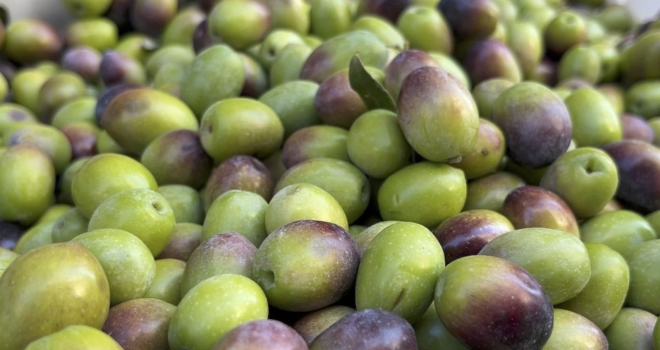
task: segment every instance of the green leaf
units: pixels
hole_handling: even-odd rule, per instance
[[[378,109],[384,109],[396,112],[396,106],[394,101],[384,87],[371,76],[365,68],[357,54],[356,54],[351,61],[349,71],[349,79],[352,89],[357,92],[362,99],[369,110]]]

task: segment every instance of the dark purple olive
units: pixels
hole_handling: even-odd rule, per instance
[[[464,67],[469,76],[472,83],[476,85],[482,82],[490,79],[499,78],[511,81],[515,83],[520,82],[522,78],[522,71],[515,56],[506,45],[497,40],[491,39],[489,40],[479,41],[471,46],[464,59]]]
[[[163,301],[155,299],[134,299],[122,303],[111,308],[103,328],[104,332],[109,335],[126,350],[139,350],[143,349],[158,350],[168,350],[168,329],[170,321],[176,309],[175,306]]]
[[[553,193],[540,187],[532,186],[524,186],[514,190],[506,197],[503,207],[503,213],[511,222],[516,229],[539,227],[564,231],[579,237],[579,230],[576,218],[569,207],[560,197]]]
[[[193,47],[196,53],[200,53],[205,49],[213,45],[214,43],[209,33],[208,28],[208,20],[203,20],[205,21],[200,22],[196,28],[193,33]]]
[[[315,99],[315,106],[319,116],[325,124],[336,126],[349,129],[355,120],[368,110],[362,99],[350,86],[348,71],[344,70],[333,75],[322,83],[317,91]]]
[[[224,335],[222,339],[211,349],[213,350],[308,350],[307,345],[301,336],[295,330],[281,322],[274,320],[259,320],[245,323],[233,329]]]
[[[75,72],[89,83],[95,82],[99,76],[100,65],[102,59],[100,54],[94,49],[87,47],[75,47],[67,50],[64,54],[61,61],[62,67],[63,69]]]
[[[395,23],[403,11],[415,2],[411,0],[360,0],[359,13],[362,14],[372,14],[389,20],[390,22]]]
[[[490,0],[441,0],[438,6],[444,17],[449,23],[456,37],[460,39],[480,39],[490,36],[495,30],[497,25],[499,13],[497,5]]]
[[[144,67],[137,61],[116,51],[107,51],[102,58],[100,66],[100,76],[104,84],[109,87],[121,84],[142,84],[146,83],[146,73]]]
[[[241,190],[253,192],[262,196],[266,201],[270,200],[274,186],[275,185],[269,170],[263,163],[254,157],[246,156],[236,156],[223,161],[213,172],[207,182],[204,197],[204,201],[207,209],[215,199],[224,193],[231,190]]]
[[[640,140],[648,143],[652,143],[654,139],[655,135],[654,131],[646,120],[637,116],[633,115],[622,115],[621,118],[621,122],[623,133],[623,139]]]
[[[97,141],[100,131],[97,127],[91,124],[83,122],[78,122],[67,125],[61,129],[62,133],[67,137],[71,145],[72,153],[72,159],[77,159],[83,157],[89,157],[98,154],[97,147]]]

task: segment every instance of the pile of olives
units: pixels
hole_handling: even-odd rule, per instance
[[[61,32],[38,19],[11,19],[11,7],[0,10],[0,350],[582,350],[660,350],[660,98],[660,19],[639,24],[624,6],[600,0],[60,0],[75,19]]]

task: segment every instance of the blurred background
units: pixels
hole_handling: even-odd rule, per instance
[[[71,16],[67,12],[60,0],[4,0],[0,2],[9,8],[13,18],[37,18],[45,20],[52,24],[54,24],[61,29],[71,20]],[[660,11],[660,0],[614,0],[613,3],[627,3],[627,5],[640,21],[647,20],[657,15]]]

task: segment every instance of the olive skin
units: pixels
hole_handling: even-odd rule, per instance
[[[168,342],[171,350],[205,350],[210,349],[228,332],[239,325],[250,321],[268,319],[268,304],[265,294],[258,285],[247,277],[237,275],[227,274],[210,278],[200,283],[183,297],[172,318],[168,331]]]
[[[28,145],[21,145],[11,148],[0,155],[0,195],[3,199],[0,203],[0,216],[6,220],[16,221],[28,225],[34,223],[45,212],[51,203],[55,186],[55,169],[49,156],[36,147]]]
[[[624,140],[619,142],[611,143],[605,147],[605,151],[610,155],[617,165],[620,182],[616,197],[623,203],[644,213],[655,211],[660,209],[660,150],[647,143],[636,140]]]
[[[623,308],[616,318],[604,332],[609,343],[609,350],[654,350],[653,339],[654,328],[657,322],[657,317],[653,314],[640,309],[630,308]]]
[[[103,350],[120,350],[124,348],[114,341],[111,337],[97,329],[83,325],[73,325],[41,338],[31,343],[26,349],[27,350],[69,349],[76,347]]]
[[[474,87],[472,94],[478,108],[479,112],[481,118],[491,120],[492,118],[492,112],[495,102],[500,95],[515,84],[509,80],[498,78],[494,78],[482,82]]]
[[[505,139],[501,130],[493,123],[485,119],[480,119],[480,125],[476,143],[471,151],[460,157],[461,158],[451,165],[463,170],[467,180],[476,179],[497,171],[501,163],[506,151]]]
[[[500,214],[489,210],[471,210],[460,213],[446,220],[438,226],[434,233],[440,244],[445,255],[446,262],[449,263],[465,256],[476,255],[492,240],[501,235],[514,230],[513,226],[507,218]]]
[[[341,206],[334,197],[322,189],[314,185],[306,183],[300,183],[285,187],[278,192],[270,202],[266,210],[265,219],[266,230],[269,234],[285,225],[296,221],[305,220],[316,220],[335,224],[347,230],[349,225],[345,214]]]
[[[119,94],[106,108],[101,119],[101,125],[117,143],[125,149],[136,154],[141,154],[151,142],[161,136],[178,129],[197,131],[198,127],[197,119],[190,109],[181,100],[162,92],[149,89],[135,89]],[[149,125],[148,129],[140,126],[140,125]]]
[[[18,72],[12,79],[10,83],[10,87],[12,92],[12,97],[15,103],[19,104],[28,109],[35,114],[40,114],[40,104],[39,93],[41,88],[51,76],[34,68],[32,69],[24,69]]]
[[[641,82],[634,85],[627,91],[625,96],[626,110],[630,113],[649,119],[656,116],[660,115],[660,103],[657,102],[658,96],[660,96],[660,84],[656,81],[651,81],[647,82]]]
[[[488,256],[469,256],[457,260],[450,264],[442,271],[437,284],[434,298],[436,310],[440,320],[450,333],[471,349],[483,350],[496,348],[523,349],[529,350],[542,348],[550,337],[553,326],[553,310],[551,301],[537,281],[521,267],[502,259]]]
[[[181,299],[181,288],[180,288],[186,263],[182,261],[174,259],[161,259],[156,261],[156,272],[151,285],[143,297],[160,300],[176,306]]]
[[[611,248],[624,256],[637,246],[645,241],[657,239],[656,234],[652,226],[640,215],[634,212],[626,210],[618,210],[610,212],[602,213],[582,223],[580,230],[583,241],[601,243]]]
[[[141,157],[141,162],[155,177],[159,185],[178,184],[186,185],[195,188],[201,188],[207,180],[211,172],[213,164],[213,160],[205,153],[198,133],[192,130],[180,130],[170,132],[159,137],[150,143],[145,149]]]
[[[361,257],[363,256],[366,250],[375,237],[386,228],[397,223],[401,223],[398,221],[383,221],[374,224],[368,227],[358,234],[358,235],[355,239],[358,249],[358,251]]]
[[[347,148],[347,140],[348,132],[344,129],[338,127],[326,125],[318,125],[304,128],[293,133],[285,142],[282,151],[282,162],[287,169],[307,160],[315,158],[331,158],[351,162]]]
[[[467,195],[464,210],[484,209],[502,213],[504,201],[510,192],[525,185],[524,181],[516,175],[506,172],[498,172],[470,182],[467,187]]]
[[[41,120],[45,122],[50,122],[54,113],[61,107],[67,103],[87,95],[87,89],[84,80],[79,76],[71,72],[63,72],[54,75],[43,84],[39,91],[39,108]]]
[[[589,255],[591,270],[591,276],[587,284],[578,295],[558,305],[559,308],[572,311],[585,317],[601,329],[606,329],[618,314],[624,303],[629,288],[630,272],[627,264],[623,257],[611,248],[599,243],[584,243]]]
[[[284,173],[274,189],[275,194],[283,188],[294,184],[305,183],[315,185],[324,190],[334,197],[341,206],[346,215],[349,224],[357,220],[364,212],[369,204],[370,194],[370,185],[366,176],[357,168],[350,163],[339,160],[324,158],[315,158],[298,164]]]
[[[49,156],[55,167],[55,171],[59,174],[63,172],[69,164],[72,158],[72,145],[66,135],[62,132],[53,127],[41,124],[28,124],[6,135],[6,139],[3,140],[6,146],[10,148],[19,145],[29,145],[40,149]]]
[[[558,78],[560,82],[566,81],[566,80],[578,78],[592,84],[599,82],[602,68],[602,63],[600,57],[596,51],[590,48],[577,46],[571,49],[563,55],[558,68]]]
[[[411,323],[418,321],[431,303],[436,281],[445,264],[442,248],[430,231],[421,225],[412,223],[399,223],[390,226],[381,231],[372,241],[362,257],[356,281],[356,305],[358,310],[373,309],[381,309],[392,312],[406,319]],[[399,249],[393,247],[400,247],[406,243],[406,250]]]
[[[304,44],[289,44],[277,55],[272,65],[269,73],[270,83],[272,87],[276,87],[285,83],[299,80],[300,73],[305,62],[311,53],[313,49]]]
[[[553,193],[542,188],[533,186],[525,186],[513,190],[506,198],[503,205],[503,213],[512,223],[518,229],[540,227],[565,231],[579,238],[580,234],[576,218],[566,203],[560,197]]]
[[[142,64],[133,58],[121,53],[117,51],[107,51],[103,54],[99,69],[99,76],[104,84],[111,87],[123,84],[137,84],[144,85],[147,81],[147,74]]]
[[[427,162],[422,162],[406,167],[387,178],[378,192],[378,203],[381,216],[386,220],[395,220],[415,222],[430,228],[434,228],[449,217],[459,213],[464,205],[467,191],[465,177],[462,171],[443,164],[438,164]]]
[[[346,142],[348,152],[351,162],[367,175],[376,179],[385,179],[391,175],[409,164],[411,149],[399,127],[396,114],[385,110],[375,110],[366,113],[359,117],[350,128]]]
[[[294,324],[293,328],[300,334],[308,345],[312,343],[315,338],[335,323],[344,317],[356,311],[355,309],[345,306],[335,305],[312,312],[304,316]]]
[[[254,279],[264,290],[271,305],[286,311],[312,311],[332,304],[342,298],[352,285],[358,270],[359,257],[355,243],[349,234],[341,227],[331,223],[318,221],[302,220],[285,225],[270,234],[260,247],[254,261]],[[323,256],[319,258],[318,248],[323,246]],[[328,269],[334,272],[327,275]]]
[[[566,105],[570,113],[573,126],[573,138],[580,147],[601,147],[609,143],[621,140],[623,135],[622,123],[618,115],[605,96],[594,89],[586,87],[577,90],[568,96],[565,100]],[[592,115],[598,115],[598,118],[593,118]]]
[[[68,26],[65,36],[68,47],[74,47],[87,46],[102,52],[113,49],[117,45],[118,39],[118,29],[115,23],[105,18],[90,18],[86,19],[79,19]]]
[[[264,164],[257,159],[249,156],[234,156],[224,161],[213,171],[206,184],[204,196],[205,207],[208,209],[218,197],[227,192],[233,190],[239,190],[252,192],[262,196],[266,201],[270,200],[272,195],[274,184],[271,173]]]
[[[187,262],[181,285],[181,294],[185,296],[190,290],[203,281],[217,275],[228,274],[242,275],[252,279],[253,262],[258,249],[249,241],[238,233],[231,232],[214,235],[203,242],[192,254]]]
[[[437,67],[423,67],[414,71],[404,80],[398,102],[398,116],[401,129],[414,150],[427,160],[440,162],[466,154],[471,150],[475,143],[477,138],[479,127],[478,109],[472,97],[467,89],[448,73]]]
[[[215,6],[209,15],[208,20],[209,32],[215,41],[225,43],[233,48],[237,50],[244,50],[262,41],[270,29],[271,25],[271,14],[267,5],[259,1],[253,1],[230,0],[228,1],[222,1]]]
[[[17,253],[5,248],[1,247],[0,248],[0,278],[10,264],[16,259],[21,255]]]
[[[452,335],[449,332],[439,319],[434,304],[432,303],[419,321],[414,326],[417,343],[419,350],[467,350],[467,348]]]
[[[341,0],[323,0],[311,2],[310,15],[311,22],[310,29],[311,34],[325,40],[329,39],[343,33],[347,32],[350,28],[352,21],[353,11],[351,5]]]
[[[608,350],[608,340],[600,329],[588,319],[573,312],[560,309],[554,309],[554,325],[551,337],[543,348],[545,350],[556,350],[563,349],[578,350],[583,349],[604,350]]]
[[[520,82],[523,74],[516,58],[509,48],[503,43],[497,40],[490,39],[488,40],[480,41],[472,45],[465,54],[464,63],[465,70],[469,74],[471,82],[475,85],[487,80],[497,78],[505,79],[516,83]]]
[[[544,36],[546,48],[550,53],[558,56],[562,55],[571,48],[578,45],[586,40],[586,26],[585,22],[579,14],[571,11],[565,11],[557,14],[547,25],[544,32]]]
[[[186,262],[195,249],[199,246],[201,242],[202,226],[200,225],[188,223],[179,223],[174,226],[172,236],[166,247],[157,257],[157,259],[174,259]]]
[[[97,123],[100,124],[105,110],[108,106],[117,96],[126,91],[136,89],[142,88],[142,86],[138,84],[120,84],[115,86],[109,87],[105,90],[99,94],[94,111],[94,113]]]
[[[23,20],[14,21],[8,26],[5,35],[5,40],[3,50],[10,60],[23,64],[34,63],[45,60],[55,60],[59,54],[62,47],[62,41],[56,30],[48,24],[42,21],[31,19],[21,19]]]
[[[89,220],[85,217],[82,214],[76,207],[68,211],[58,218],[54,223],[51,234],[53,243],[60,243],[67,242],[79,235],[87,231]]]
[[[517,163],[526,167],[539,168],[550,164],[568,149],[571,141],[572,125],[569,112],[561,98],[545,87],[536,83],[525,82],[518,84],[507,90],[497,99],[493,111],[493,121],[502,129],[507,142],[508,156]]]
[[[176,0],[134,0],[130,12],[130,24],[138,31],[153,37],[158,37],[165,28],[168,23],[177,13],[178,3]]]
[[[654,239],[639,244],[625,255],[630,269],[630,287],[625,305],[642,309],[657,315],[660,311],[660,305],[653,296],[656,295],[657,291],[660,287],[660,276],[651,268],[657,259],[657,255],[660,248],[660,240]]]
[[[412,350],[417,349],[414,331],[411,325],[404,319],[395,314],[383,310],[369,309],[352,313],[344,317],[318,336],[310,345],[309,350],[353,349],[374,350],[382,349],[403,350]]]
[[[634,139],[642,141],[649,143],[653,143],[655,136],[654,131],[648,122],[640,117],[633,115],[621,115],[621,121],[623,132],[623,139]]]
[[[540,228],[528,228],[509,232],[495,238],[484,247],[479,254],[484,255],[495,256],[512,262],[522,267],[532,275],[544,289],[554,305],[567,300],[578,294],[586,285],[591,274],[590,260],[585,246],[578,238],[563,231]]]
[[[161,40],[164,45],[170,45],[177,44],[192,47],[193,41],[193,34],[198,25],[207,19],[203,11],[195,7],[191,7],[182,10],[169,22],[162,34]]]
[[[103,327],[103,331],[111,336],[124,350],[137,350],[147,348],[157,350],[165,350],[169,349],[167,341],[167,329],[176,307],[163,301],[154,299],[144,298],[127,301],[111,308],[106,321]]]
[[[413,6],[409,7],[401,14],[396,23],[399,30],[409,42],[412,49],[427,51],[434,51],[447,54],[451,54],[453,50],[453,36],[446,21],[439,12],[435,9],[423,6]]]
[[[568,152],[558,158],[548,169],[541,180],[540,186],[559,195],[571,209],[577,218],[589,218],[601,211],[609,201],[613,199],[619,182],[617,170],[613,160],[604,152],[594,148],[583,147]]]
[[[48,223],[44,224],[36,224],[26,231],[20,238],[14,247],[14,251],[20,254],[24,254],[29,251],[39,247],[47,245],[53,243],[52,238],[52,229],[54,225],[53,223]]]
[[[393,23],[395,23],[403,11],[411,5],[414,2],[410,0],[368,0],[360,2],[358,9],[358,14],[372,14],[386,19]]]
[[[75,47],[67,50],[64,54],[61,60],[62,69],[72,71],[82,77],[86,82],[91,83],[95,82],[98,78],[99,74],[101,59],[101,54],[95,49],[88,47]]]
[[[222,339],[211,349],[214,350],[268,350],[272,349],[281,350],[308,350],[307,346],[304,340],[295,330],[281,322],[274,320],[261,320],[245,323],[240,325],[224,335]]]
[[[434,58],[425,52],[417,50],[407,50],[396,56],[390,63],[385,70],[385,80],[384,85],[394,100],[398,99],[399,93],[404,80],[415,70],[422,67],[441,67]]]
[[[105,229],[97,230],[92,228],[89,232],[77,236],[72,241],[81,244],[93,254],[102,266],[108,279],[110,290],[110,305],[116,305],[125,301],[142,297],[150,287],[156,272],[156,266],[152,255],[147,246],[137,237],[126,231],[115,229]]]
[[[281,120],[285,130],[285,139],[295,132],[303,128],[313,125],[320,124],[321,120],[316,110],[314,103],[319,86],[313,82],[295,80],[297,81],[287,82],[273,88],[261,96],[260,101],[271,107]]]
[[[225,99],[239,96],[245,83],[246,76],[242,58],[226,45],[216,45],[204,51],[197,56],[191,65],[189,73],[181,86],[181,98],[195,113],[200,119],[208,108],[216,102]],[[224,82],[219,86],[214,85],[219,81]]]
[[[239,190],[232,190],[226,192],[216,199],[208,210],[204,223],[202,234],[202,239],[205,240],[217,234],[228,232],[236,232],[242,235],[252,242],[255,246],[259,247],[267,235],[265,227],[265,215],[268,204],[261,196],[252,192]]]
[[[314,104],[317,112],[321,120],[326,124],[349,129],[357,118],[368,111],[367,107],[359,95],[351,88],[349,80],[349,75],[347,70],[343,70],[334,74],[322,82],[316,94]]]
[[[528,77],[532,75],[535,69],[542,60],[544,52],[544,47],[542,33],[531,23],[520,21],[515,21],[507,24],[506,36],[506,43],[518,60],[524,77]]]
[[[84,122],[75,122],[77,123],[72,123],[62,128],[62,132],[66,137],[71,145],[71,156],[72,160],[93,156],[98,154],[97,147],[97,141],[100,133],[100,129],[94,125]]]
[[[88,250],[78,243],[60,243],[37,248],[17,258],[5,271],[0,280],[0,305],[3,311],[0,317],[0,324],[4,331],[0,333],[0,341],[7,350],[24,349],[30,342],[71,325],[84,325],[100,329],[108,313],[110,302],[110,293],[107,279],[100,264]],[[56,288],[63,293],[54,295],[51,288]],[[30,308],[29,313],[23,311]]]
[[[200,132],[202,144],[206,152],[218,163],[222,162],[233,156],[245,154],[250,154],[263,159],[273,154],[282,145],[284,134],[284,128],[276,113],[264,103],[258,101],[242,98],[222,100],[213,105],[205,112],[201,123]]]
[[[372,33],[389,49],[403,50],[407,44],[403,36],[393,24],[379,17],[370,15],[362,15],[352,25],[349,32],[353,32],[361,30]]]
[[[484,38],[490,36],[496,29],[499,12],[497,5],[491,1],[487,0],[480,0],[467,2],[459,0],[450,0],[446,1],[441,1],[438,6],[439,9],[450,25],[454,34],[459,39],[478,38]]]
[[[174,213],[176,223],[185,223],[202,224],[204,217],[204,210],[202,200],[199,192],[193,188],[183,185],[166,185],[164,186],[160,186],[157,192],[164,197],[171,207]]]
[[[384,69],[387,62],[388,52],[386,46],[374,35],[369,32],[360,30],[335,37],[325,42],[314,50],[305,63],[301,71],[300,79],[305,80],[310,80],[320,84],[335,73],[348,68],[350,61],[356,53],[359,53],[362,61],[365,66],[370,66],[379,69]]]

